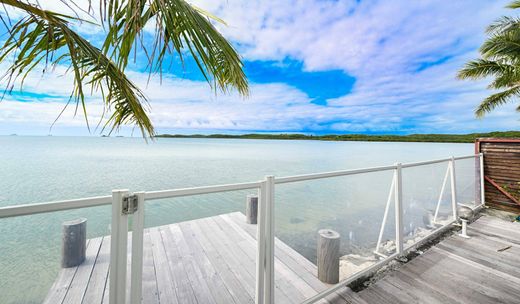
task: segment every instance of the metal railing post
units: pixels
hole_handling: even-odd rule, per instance
[[[438,222],[437,221],[438,214],[440,209],[440,205],[442,201],[442,197],[443,197],[446,185],[447,180],[451,169],[451,166],[448,162],[448,166],[446,170],[446,171],[442,184],[438,200],[434,215],[433,222],[434,223]]]
[[[140,304],[142,295],[142,283],[143,261],[143,247],[144,225],[144,212],[145,192],[139,192],[134,194],[136,195],[138,200],[137,209],[133,214],[132,229],[132,244],[131,267],[130,304]]]
[[[109,304],[125,304],[126,288],[127,249],[128,218],[126,214],[123,213],[123,198],[128,195],[128,190],[113,190],[112,195],[112,211],[111,234],[110,268],[109,295]]]
[[[266,241],[266,255],[265,253],[266,260],[265,271],[266,269],[265,277],[264,298],[265,302],[270,304],[274,304],[274,298],[275,294],[274,289],[274,234],[275,227],[274,218],[274,186],[275,188],[274,176],[266,176],[266,223],[266,231],[265,235]]]
[[[481,205],[484,205],[485,203],[485,188],[484,169],[484,154],[482,153],[479,154],[480,172],[480,189],[481,201]]]
[[[258,202],[257,229],[257,248],[256,271],[255,304],[264,304],[264,293],[265,259],[265,244],[266,246],[265,237],[266,215],[266,188],[267,182],[263,181],[260,185],[258,196],[259,197]]]
[[[396,251],[399,255],[403,253],[403,233],[404,229],[403,224],[403,219],[402,196],[402,164],[397,162],[396,167],[394,174],[395,174],[394,180],[395,178],[395,199],[394,197],[395,205],[395,214],[396,236]]]
[[[389,191],[387,200],[384,213],[382,222],[375,251],[373,252],[377,254],[377,255],[381,255],[381,253],[379,253],[379,249],[381,244],[385,228],[389,210],[393,194],[395,193],[395,175],[394,175],[391,182],[390,191]]]
[[[450,179],[451,195],[451,199],[453,216],[454,220],[458,223],[458,211],[457,204],[456,183],[455,162],[455,160],[453,156],[452,155],[450,162]]]

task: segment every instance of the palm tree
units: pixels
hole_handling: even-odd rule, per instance
[[[488,37],[479,50],[481,58],[469,62],[459,71],[457,75],[459,79],[482,79],[490,76],[494,78],[487,88],[500,91],[489,96],[482,101],[475,111],[477,117],[482,117],[487,113],[499,106],[513,101],[517,102],[516,98],[520,97],[520,18],[505,16],[496,21],[487,28]],[[520,8],[520,1],[514,1],[506,7],[516,9]],[[520,112],[520,105],[515,109]]]
[[[103,98],[106,112],[110,113],[103,123],[103,129],[108,128],[112,132],[127,124],[137,126],[145,137],[154,135],[154,128],[148,116],[149,105],[144,94],[125,74],[125,69],[135,52],[140,51],[146,54],[149,73],[162,73],[163,64],[169,60],[168,55],[177,54],[182,62],[187,53],[191,56],[210,85],[216,91],[227,92],[231,89],[235,89],[243,96],[248,95],[248,83],[243,70],[243,65],[237,52],[215,28],[211,22],[224,22],[199,8],[189,4],[183,0],[100,0],[99,23],[96,23],[90,0],[88,8],[79,7],[74,0],[61,0],[73,13],[67,15],[45,10],[36,1],[22,0],[0,0],[5,11],[4,16],[0,15],[1,20],[8,31],[7,37],[0,51],[0,63],[8,61],[9,67],[4,76],[7,91],[12,91],[14,85],[19,83],[21,89],[28,74],[35,71],[36,67],[44,66],[43,74],[59,65],[66,65],[74,80],[69,102],[73,102],[83,112],[88,128],[86,93],[100,92]],[[99,47],[94,46],[73,28],[84,23],[98,24],[106,34],[103,44]],[[9,17],[8,6],[23,12],[24,16],[17,19]],[[146,44],[144,29],[146,25],[153,25],[152,40],[146,37]],[[79,13],[87,12],[93,21],[80,18]]]

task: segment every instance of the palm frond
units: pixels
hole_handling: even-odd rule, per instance
[[[483,117],[487,113],[491,112],[493,110],[497,107],[510,102],[513,97],[520,97],[520,86],[515,86],[515,87],[508,89],[498,93],[493,94],[484,99],[476,109],[475,113],[477,117]]]
[[[52,67],[59,65],[69,65],[72,72],[74,81],[71,99],[75,101],[77,107],[81,106],[88,125],[85,97],[85,86],[90,86],[92,91],[100,90],[106,108],[114,113],[106,120],[105,127],[109,127],[111,132],[118,129],[125,124],[134,124],[139,128],[144,136],[154,136],[154,128],[146,113],[147,101],[142,92],[125,75],[122,70],[101,51],[71,29],[70,22],[78,19],[76,18],[43,10],[36,6],[23,1],[11,0],[0,0],[2,4],[11,6],[25,11],[27,15],[14,24],[9,30],[9,34],[0,51],[0,61],[9,61],[10,57],[14,57],[5,75],[9,87],[18,80],[22,82],[32,70],[39,64]]]
[[[460,79],[481,79],[490,76],[494,76],[511,75],[516,72],[516,67],[512,65],[491,60],[480,59],[476,59],[466,63],[464,67],[458,72],[457,77]]]
[[[108,30],[108,34],[102,49],[114,59],[118,66],[123,69],[127,66],[131,54],[139,48],[147,54],[150,73],[162,73],[163,65],[167,60],[167,55],[176,53],[183,62],[186,51],[190,54],[205,78],[213,88],[225,92],[235,88],[242,96],[248,95],[248,83],[243,68],[243,64],[240,57],[232,46],[218,31],[210,21],[223,22],[222,20],[182,0],[130,0],[121,2],[117,0],[102,0],[106,11]],[[151,23],[155,24],[152,44],[143,43],[145,38],[144,27]]]
[[[516,1],[513,1],[509,4],[505,7],[507,8],[514,9],[520,8],[520,1],[518,0],[514,0]]]
[[[519,31],[520,29],[520,18],[518,17],[504,16],[497,20],[487,27],[486,32],[489,34],[494,34],[505,33],[511,31]]]
[[[514,60],[518,60],[518,54],[520,54],[520,31],[511,31],[509,32],[493,35],[484,42],[480,48],[480,52],[484,58],[490,59],[495,58],[509,59]]]
[[[497,107],[520,97],[520,17],[514,17],[504,16],[496,21],[487,28],[488,37],[479,50],[482,58],[469,61],[457,74],[457,78],[462,79],[471,79],[475,80],[494,77],[488,87],[490,89],[503,91],[490,95],[482,101],[475,111],[476,117],[481,117]],[[520,0],[517,0],[510,3],[507,7],[513,9],[520,8]],[[517,109],[520,110],[520,105]]]

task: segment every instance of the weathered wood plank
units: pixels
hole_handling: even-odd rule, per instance
[[[201,231],[197,229],[195,222],[191,221],[180,224],[181,229],[194,250],[204,253],[204,255],[208,260],[211,266],[214,270],[222,279],[227,288],[227,290],[233,298],[236,303],[254,303],[254,296],[252,297],[246,290],[242,284],[237,278],[234,273],[227,265],[226,263],[218,253],[212,246],[208,246],[208,243],[204,235],[202,235]]]
[[[241,234],[230,225],[225,222],[221,217],[213,217],[209,218],[216,223],[224,234],[232,236],[237,241],[236,245],[247,255],[252,263],[251,269],[255,269],[256,261],[256,240],[244,233]],[[304,300],[305,298],[298,290],[291,286],[287,281],[282,279],[279,275],[276,275],[277,260],[275,258],[275,300],[284,303],[298,303]]]
[[[223,258],[228,266],[248,291],[251,297],[255,296],[254,289],[255,291],[255,274],[256,276],[255,262],[248,257],[236,244],[235,242],[231,242],[229,238],[219,238],[218,235],[222,233],[220,228],[210,219],[202,219],[197,222],[197,228],[202,234],[204,236],[203,241],[211,245]]]
[[[331,303],[515,303],[520,293],[520,229],[518,224],[502,221],[492,217],[482,217],[468,227],[472,238],[468,240],[452,236],[359,293],[355,293],[346,288],[325,299]],[[256,226],[246,224],[244,216],[238,213],[229,214],[145,230],[143,272],[143,303],[253,303],[254,298],[256,253]],[[63,269],[48,295],[45,303],[108,303],[109,237],[88,240],[87,251],[87,262],[78,267]],[[316,278],[316,266],[278,239],[275,239],[275,282],[277,303],[297,303],[328,287]],[[512,246],[504,251],[496,251],[507,246]]]
[[[62,269],[59,273],[58,277],[52,286],[46,298],[43,303],[49,304],[62,303],[65,297],[71,283],[76,273],[78,267],[66,268]],[[87,240],[87,250],[91,240]]]
[[[98,254],[86,292],[82,302],[86,304],[93,303],[101,303],[103,299],[106,281],[107,281],[109,265],[110,255],[110,236],[106,236],[102,238],[102,242],[101,247]]]
[[[152,243],[150,233],[146,232],[143,237],[144,246],[143,251],[143,262],[142,285],[142,302],[149,304],[159,303],[159,297],[158,284],[156,276],[156,271],[154,258],[152,250]]]
[[[326,289],[331,285],[320,282],[317,278],[317,270],[316,266],[279,239],[275,237],[275,254],[277,258],[310,286],[317,293]],[[239,233],[247,232],[251,236],[256,238],[256,226],[247,224],[244,215],[238,212],[221,215],[220,217],[229,223]],[[343,302],[346,300],[352,300],[355,295],[348,295],[348,291],[346,287],[344,292],[339,292],[326,298],[330,303]],[[341,296],[344,300],[338,299],[338,295]]]
[[[185,248],[194,258],[194,262],[200,270],[200,278],[207,283],[210,291],[217,303],[238,303],[229,290],[222,277],[222,274],[216,271],[215,267],[211,262],[197,240],[196,239],[196,234],[191,231],[185,222],[177,225],[174,227],[178,227],[177,233],[179,233],[179,237],[183,240]],[[225,274],[230,274],[226,272]]]
[[[86,257],[83,263],[78,266],[76,274],[73,279],[70,285],[66,295],[64,299],[63,303],[69,303],[73,304],[82,302],[91,277],[92,272],[102,243],[102,238],[96,238],[90,240],[88,248],[86,250]]]
[[[203,268],[207,265],[197,265],[196,257],[194,255],[188,247],[183,238],[182,233],[178,225],[170,225],[162,231],[168,231],[171,235],[172,240],[179,252],[179,257],[182,258],[183,264],[186,270],[188,280],[192,286],[196,298],[199,303],[223,303],[221,298],[214,296],[213,291],[214,293],[212,282],[208,282],[212,276],[206,277],[202,274]],[[231,298],[228,300],[232,302]]]
[[[520,290],[520,245],[512,243],[508,240],[520,238],[520,230],[515,230],[516,224],[505,222],[491,217],[479,219],[470,225],[470,230],[471,239],[463,239],[456,236],[452,236],[406,264],[396,271],[387,275],[383,278],[358,294],[368,302],[381,303],[388,301],[392,303],[517,303]],[[512,247],[508,251],[496,252],[508,244]]]
[[[197,303],[197,299],[195,295],[195,289],[192,285],[188,277],[187,269],[185,267],[184,260],[173,238],[168,226],[163,226],[159,228],[165,250],[170,272],[172,279],[169,283],[173,286],[175,290],[180,303]]]
[[[152,251],[155,263],[159,295],[159,299],[160,303],[179,303],[177,297],[176,291],[172,283],[174,280],[171,273],[170,274],[169,265],[161,235],[158,228],[151,228],[149,231],[152,243]]]

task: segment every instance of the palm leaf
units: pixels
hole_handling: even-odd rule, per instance
[[[176,53],[183,62],[186,51],[191,55],[202,74],[212,87],[226,93],[231,89],[236,89],[241,95],[248,96],[248,83],[243,68],[243,64],[235,49],[225,39],[212,24],[211,20],[222,23],[223,21],[199,8],[191,5],[183,0],[130,0],[126,1],[110,0],[104,1],[107,16],[108,34],[102,50],[116,60],[118,66],[123,69],[127,66],[131,54],[137,47],[143,50],[148,56],[148,65],[150,73],[161,72],[169,54]],[[142,43],[145,38],[144,27],[149,23],[155,24],[153,36],[153,43],[149,44]]]
[[[479,49],[481,55],[480,59],[470,61],[458,72],[457,77],[460,79],[471,79],[475,80],[490,77],[494,78],[488,86],[489,89],[506,89],[491,95],[484,99],[477,108],[475,112],[477,117],[482,117],[487,113],[502,105],[520,97],[520,18],[505,16],[496,21],[487,28],[487,32],[489,36]],[[506,7],[515,9],[520,7],[520,1],[513,1]],[[517,109],[520,110],[520,105]]]
[[[510,4],[505,7],[509,8],[514,9],[520,8],[520,1],[518,0],[516,0],[510,3]]]
[[[107,35],[102,46],[98,49],[71,29],[71,24],[85,21],[78,18],[43,10],[38,5],[28,1],[16,0],[0,0],[3,5],[14,7],[23,11],[28,15],[12,25],[2,20],[8,29],[8,37],[0,51],[0,62],[14,58],[5,76],[7,80],[7,89],[19,79],[23,87],[23,81],[31,71],[41,64],[52,67],[61,64],[69,65],[74,79],[74,86],[70,97],[87,117],[84,86],[90,86],[91,92],[100,91],[107,109],[113,112],[105,124],[111,131],[119,129],[123,124],[133,124],[138,126],[143,134],[152,136],[155,132],[146,112],[148,104],[144,95],[125,75],[124,71],[132,57],[132,52],[143,51],[148,58],[149,73],[163,72],[163,65],[171,60],[168,55],[177,54],[183,63],[186,52],[192,57],[202,74],[214,89],[225,92],[235,88],[242,96],[247,96],[249,91],[242,61],[236,51],[216,29],[211,22],[224,23],[221,19],[182,0],[100,0],[100,10],[101,20]],[[144,27],[151,23],[155,24],[151,45],[144,43],[145,37]],[[78,6],[71,0],[70,9]]]
[[[510,102],[513,97],[520,97],[520,86],[516,86],[507,90],[497,93],[491,95],[484,99],[481,103],[476,109],[475,113],[477,117],[483,117],[487,113],[493,111],[497,107]]]
[[[506,63],[502,63],[497,61],[481,59],[476,59],[478,60],[473,60],[465,64],[465,66],[458,72],[457,77],[460,79],[479,79],[484,78],[490,76],[500,76],[506,74],[510,75],[516,72],[516,67],[512,65]]]
[[[23,79],[40,63],[44,63],[47,71],[47,66],[54,67],[61,64],[69,65],[74,78],[71,99],[75,101],[76,107],[81,106],[84,115],[88,125],[84,85],[90,86],[92,91],[100,90],[106,107],[112,114],[107,120],[104,127],[109,127],[111,132],[118,129],[125,124],[134,124],[139,128],[144,136],[154,136],[154,129],[145,109],[147,105],[146,99],[142,92],[129,80],[118,66],[102,53],[100,49],[96,48],[70,28],[70,22],[78,19],[43,10],[33,5],[21,1],[11,0],[0,0],[3,4],[18,8],[26,12],[27,16],[21,19],[10,28],[9,35],[0,52],[0,61],[7,61],[10,57],[14,57],[5,75],[9,87],[19,79]]]

